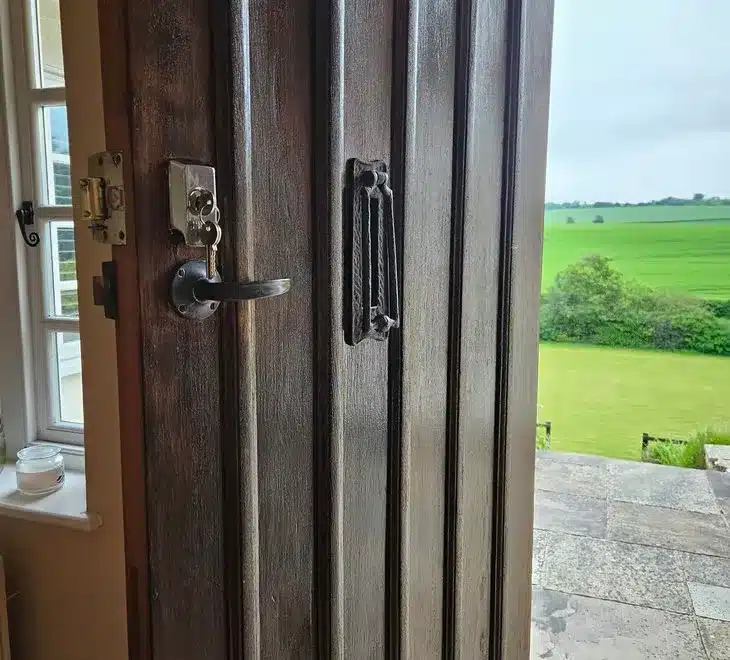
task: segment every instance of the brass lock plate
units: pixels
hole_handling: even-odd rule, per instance
[[[127,240],[126,221],[126,206],[123,176],[123,156],[121,152],[100,152],[89,157],[88,166],[89,176],[80,180],[82,215],[92,233],[93,238],[99,242],[114,245],[126,245]]]

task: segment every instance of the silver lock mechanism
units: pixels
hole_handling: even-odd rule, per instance
[[[215,182],[215,169],[209,166],[172,159],[169,163],[168,176],[170,219],[170,228],[183,235],[186,245],[193,247],[205,247],[207,259],[188,261],[178,267],[171,283],[170,294],[171,303],[179,315],[192,320],[203,320],[212,315],[223,301],[236,302],[280,295],[289,291],[292,283],[289,278],[252,282],[223,282],[218,272],[217,247],[222,237],[221,216],[217,202]]]

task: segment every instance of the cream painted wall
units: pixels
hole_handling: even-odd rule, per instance
[[[4,559],[9,591],[19,593],[10,602],[12,660],[121,660],[127,657],[119,424],[114,323],[104,318],[102,310],[93,306],[91,295],[91,276],[100,273],[100,261],[111,258],[109,248],[94,243],[83,222],[76,226],[76,239],[84,392],[88,508],[102,515],[103,527],[88,533],[43,524],[0,517],[0,552]],[[96,0],[61,0],[61,11],[73,180],[85,174],[88,154],[105,149],[102,107]],[[77,192],[74,188],[74,205],[77,209]]]

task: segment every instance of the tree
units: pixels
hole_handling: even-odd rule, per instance
[[[604,219],[602,215],[596,215],[592,222],[595,224],[599,224],[604,222]]]
[[[704,200],[705,196],[703,193],[694,193],[692,200],[696,202],[700,202]]]

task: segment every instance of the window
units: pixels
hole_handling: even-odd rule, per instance
[[[11,0],[15,61],[15,89],[20,153],[22,198],[33,201],[35,212],[35,228],[40,238],[39,246],[26,248],[24,253],[28,274],[28,296],[32,329],[32,356],[34,371],[35,433],[32,439],[77,444],[83,443],[83,418],[78,303],[68,128],[65,102],[64,71],[61,38],[59,0]]]

